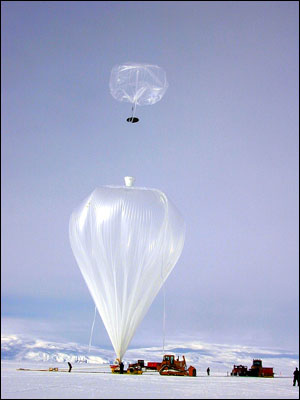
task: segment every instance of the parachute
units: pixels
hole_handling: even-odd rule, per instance
[[[69,227],[69,237],[73,253],[109,336],[117,357],[121,361],[130,343],[137,328],[143,319],[154,299],[175,265],[183,249],[185,234],[185,224],[181,215],[173,203],[160,190],[133,186],[133,178],[125,177],[126,186],[105,186],[97,188],[74,210],[70,218]]]
[[[109,84],[111,94],[115,99],[119,101],[132,103],[132,113],[131,117],[127,118],[127,121],[134,123],[140,120],[135,116],[136,106],[151,105],[159,101],[163,96],[168,88],[168,84],[165,71],[159,66],[147,64],[127,63],[125,64],[116,66],[112,68]]]

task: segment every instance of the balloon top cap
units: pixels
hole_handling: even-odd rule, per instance
[[[125,186],[128,187],[132,187],[135,180],[135,178],[130,176],[125,176],[127,177],[124,177],[125,182]]]

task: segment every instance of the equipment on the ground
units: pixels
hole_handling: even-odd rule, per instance
[[[22,368],[18,368],[17,371],[21,371],[38,372],[60,372],[67,373],[70,372],[66,369],[53,368],[43,369],[36,369]],[[86,368],[85,368],[82,370],[74,369],[76,370],[72,372],[72,374],[77,373],[82,373],[89,374],[93,373],[94,374],[107,374],[111,372],[105,371],[90,371]]]
[[[138,362],[134,364],[130,364],[129,367],[131,366],[136,368],[140,368],[143,370],[151,370],[156,371],[160,373],[160,375],[164,375],[187,376],[196,376],[196,370],[193,366],[187,367],[185,357],[183,356],[183,360],[180,361],[178,356],[176,360],[175,355],[164,355],[162,362],[148,362],[147,364],[142,360],[138,360]]]
[[[21,371],[27,371],[44,372],[69,372],[68,370],[64,369],[60,369],[55,367],[55,368],[50,367],[47,369],[37,369],[23,368],[19,368],[16,370]]]
[[[139,375],[143,373],[143,371],[141,367],[137,364],[129,364],[127,370],[123,369],[123,374],[130,374]],[[115,374],[121,374],[120,367],[118,364],[113,364],[115,365],[110,365],[111,371],[111,372]]]
[[[250,369],[247,368],[247,366],[239,365],[234,365],[234,367],[231,373],[231,376],[243,376],[262,377],[274,377],[274,375],[273,368],[269,367],[263,367],[262,364],[262,360],[260,359],[253,359],[253,363]]]
[[[248,372],[247,366],[239,365],[234,365],[233,370],[232,368],[231,376],[247,376],[247,372]]]
[[[188,369],[186,362],[184,354],[181,361],[178,356],[176,360],[175,355],[164,355],[162,362],[149,362],[146,364],[143,360],[139,360],[135,363],[129,364],[127,370],[124,370],[124,373],[131,374],[141,374],[145,371],[150,370],[159,372],[160,375],[185,376],[196,376],[196,369],[191,365]],[[113,364],[115,365],[110,365],[112,373],[120,373],[120,369],[119,364]]]
[[[160,374],[161,375],[165,375],[186,376],[196,376],[196,369],[192,366],[191,365],[188,369],[186,362],[185,357],[183,354],[183,359],[184,360],[180,361],[178,356],[176,360],[174,355],[164,355],[162,363],[161,362],[158,366],[157,364],[157,369]]]

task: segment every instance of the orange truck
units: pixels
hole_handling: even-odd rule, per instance
[[[234,367],[231,373],[231,376],[242,376],[263,377],[274,377],[273,367],[263,367],[262,364],[262,360],[258,359],[253,359],[253,363],[250,369],[247,368],[247,366],[239,365],[234,365]]]

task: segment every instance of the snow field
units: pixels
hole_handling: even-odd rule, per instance
[[[23,371],[16,371],[20,366],[20,362],[12,361],[2,361],[1,399],[69,399],[73,398],[80,399],[162,399],[166,398],[175,399],[193,398],[202,399],[291,399],[299,398],[299,387],[292,387],[292,377],[270,378],[235,377],[215,375],[207,376],[203,373],[196,377],[174,377],[162,376],[154,372],[146,372],[141,375],[125,375],[111,374],[108,365],[92,368],[88,366],[74,366],[71,373]],[[41,368],[46,369],[45,364],[32,363],[28,365],[22,364],[22,367]],[[88,371],[96,371],[101,373],[84,373]],[[53,367],[65,368],[65,366],[53,365]]]

